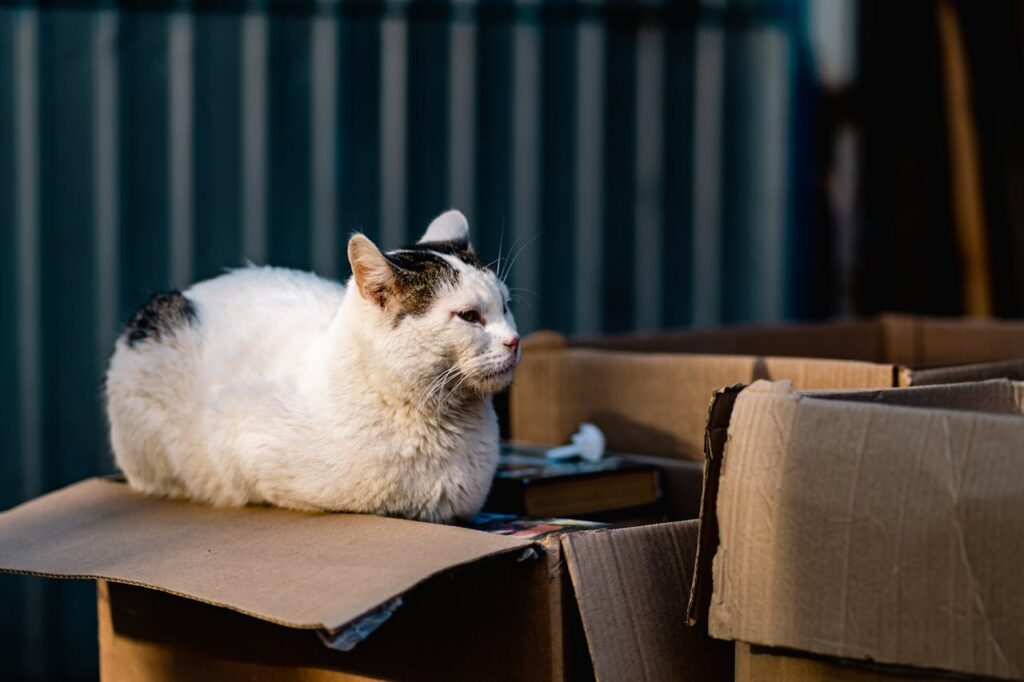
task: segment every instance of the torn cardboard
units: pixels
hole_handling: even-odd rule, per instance
[[[1019,589],[1024,542],[1024,422],[1020,416],[1021,385],[1004,381],[892,391],[802,394],[788,382],[759,382],[735,396],[723,450],[712,446],[711,460],[719,453],[718,481],[705,484],[701,549],[690,608],[699,621],[701,585],[706,595],[708,560],[713,545],[712,587],[707,620],[712,637],[852,659],[1010,679],[1024,678],[1024,590]],[[703,534],[718,525],[717,543]]]
[[[902,316],[886,316],[873,320],[820,324],[698,329],[642,335],[621,335],[568,339],[547,331],[525,340],[523,357],[509,398],[511,437],[521,442],[554,445],[566,442],[582,421],[594,422],[605,432],[610,450],[697,461],[703,460],[703,430],[707,400],[715,388],[762,379],[791,379],[799,389],[882,388],[925,385],[998,378],[1024,379],[1024,322],[931,319]]]

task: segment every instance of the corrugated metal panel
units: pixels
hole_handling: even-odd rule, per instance
[[[0,361],[5,380],[0,402],[0,508],[111,467],[100,401],[103,366],[121,321],[148,293],[211,276],[250,259],[346,277],[345,240],[356,229],[391,247],[416,237],[433,215],[454,204],[469,214],[478,251],[509,274],[521,327],[582,332],[777,318],[795,309],[787,278],[792,220],[787,174],[794,144],[792,94],[800,17],[788,2],[701,3],[475,2],[208,2],[192,13],[186,4],[116,10],[105,3],[0,8]],[[91,587],[1,576],[0,647],[17,678],[91,677],[96,666]]]

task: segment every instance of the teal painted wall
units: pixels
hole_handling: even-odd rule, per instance
[[[630,3],[268,2],[138,3],[25,3],[0,6],[0,438],[0,509],[112,468],[100,401],[103,368],[114,339],[130,310],[151,292],[186,285],[248,261],[314,269],[326,276],[347,277],[343,243],[357,229],[391,247],[415,238],[432,216],[453,204],[468,213],[478,250],[486,260],[516,254],[509,281],[517,290],[516,314],[525,332],[545,326],[571,333],[783,318],[800,309],[789,282],[791,218],[788,174],[794,152],[806,143],[793,128],[800,13],[786,2]],[[0,647],[7,675],[19,679],[89,679],[96,675],[93,585],[0,576]]]

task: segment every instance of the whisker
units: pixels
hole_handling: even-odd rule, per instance
[[[528,309],[532,310],[532,304],[528,301],[518,296],[510,296],[510,301],[517,301],[522,303],[526,305]]]
[[[421,411],[431,399],[440,394],[448,380],[452,378],[452,375],[459,370],[459,366],[452,366],[434,378],[425,390],[424,395],[421,400],[417,403],[416,411]]]
[[[496,276],[500,279],[503,242],[504,228],[504,217],[502,221],[499,234],[499,240],[498,255],[496,260],[497,264],[496,271]]]
[[[506,269],[506,275],[509,274],[514,266],[515,262],[524,250],[540,237],[540,235],[536,235],[522,245],[514,254]],[[505,281],[503,277],[501,281]]]

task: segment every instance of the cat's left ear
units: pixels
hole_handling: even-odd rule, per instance
[[[363,235],[357,233],[350,238],[347,249],[349,260],[357,287],[364,299],[377,305],[381,308],[386,308],[396,289],[397,283],[394,270],[388,260],[370,239]]]
[[[469,243],[469,228],[467,219],[462,212],[452,209],[441,214],[433,220],[420,240],[420,243],[429,242],[454,242],[463,244],[467,250],[471,250]]]

